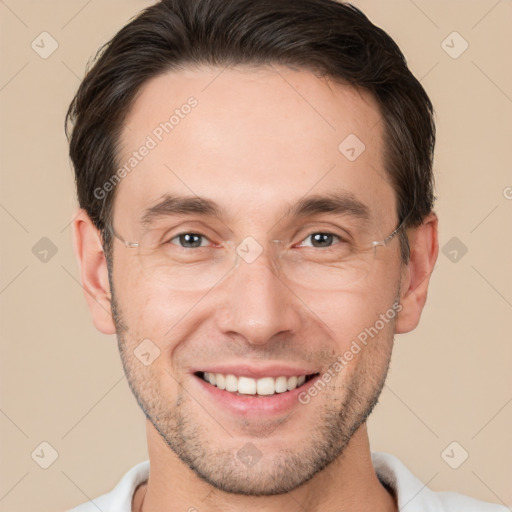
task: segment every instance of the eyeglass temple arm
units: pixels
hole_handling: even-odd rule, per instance
[[[400,223],[397,228],[384,239],[385,240],[380,241],[376,241],[372,242],[372,246],[375,247],[380,246],[384,246],[394,238],[400,231],[404,226],[412,211],[412,208],[409,212]]]
[[[139,247],[139,243],[135,242],[130,242],[125,240],[118,234],[110,223],[108,223],[106,227],[110,232],[113,236],[123,243],[126,247],[131,248],[135,248]]]

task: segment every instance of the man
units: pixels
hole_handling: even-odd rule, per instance
[[[308,511],[498,511],[506,509],[456,494],[430,492],[392,455],[370,452],[366,420],[376,404],[387,374],[395,333],[407,333],[418,325],[438,251],[437,218],[433,210],[432,160],[435,137],[431,103],[394,42],[354,7],[329,0],[164,0],[142,12],[113,38],[83,81],[68,113],[71,122],[70,153],[75,169],[80,208],[73,225],[82,282],[96,328],[106,334],[117,334],[121,357],[130,387],[146,416],[149,459],[130,470],[113,491],[73,510],[77,511]]]

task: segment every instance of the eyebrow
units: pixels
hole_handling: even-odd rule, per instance
[[[349,215],[367,222],[370,217],[370,210],[368,206],[359,200],[351,192],[340,192],[321,195],[308,196],[289,206],[284,216],[285,218],[304,217],[327,213]],[[144,211],[141,217],[141,222],[144,227],[148,227],[158,218],[175,214],[193,214],[208,217],[223,218],[222,211],[218,204],[209,199],[193,196],[174,196],[165,194],[159,202]]]
[[[222,217],[221,212],[219,207],[214,201],[196,196],[173,196],[166,194],[158,203],[144,211],[141,217],[141,222],[144,227],[151,225],[154,221],[160,217],[176,214],[193,214],[214,217]]]
[[[325,213],[349,215],[365,221],[369,220],[370,216],[370,210],[368,206],[359,200],[351,192],[338,192],[324,195],[314,195],[303,198],[289,208],[285,217],[305,217]]]

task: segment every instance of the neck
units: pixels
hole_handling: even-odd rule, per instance
[[[362,425],[349,442],[341,456],[301,486],[287,493],[273,496],[256,496],[234,495],[217,489],[202,480],[172,452],[150,422],[146,422],[151,473],[148,481],[137,489],[132,502],[132,512],[150,512],[154,510],[199,510],[203,512],[235,511],[242,510],[249,512],[276,512],[284,510],[292,512],[302,512],[306,509],[310,512],[354,512],[370,510],[377,512],[394,512],[398,510],[396,500],[379,481],[372,464],[366,425]]]

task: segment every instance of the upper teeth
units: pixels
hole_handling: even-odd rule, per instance
[[[204,380],[220,389],[232,392],[238,392],[244,394],[272,395],[276,393],[281,393],[292,390],[303,384],[306,378],[306,375],[288,377],[282,376],[276,378],[270,377],[266,377],[258,379],[242,376],[238,377],[231,374],[212,373],[204,372]]]

